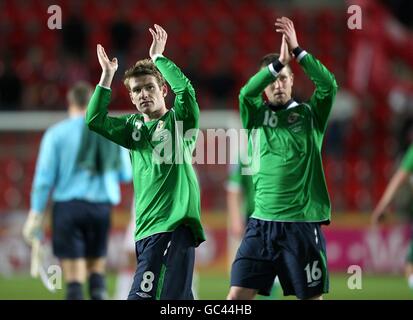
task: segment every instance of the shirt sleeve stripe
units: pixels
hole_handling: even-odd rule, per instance
[[[307,55],[307,51],[303,50],[297,57],[296,60],[297,58],[297,62],[300,62],[302,58],[306,55]]]
[[[272,63],[268,65],[269,72],[270,71],[273,75],[274,77],[278,77],[278,72],[276,72]]]

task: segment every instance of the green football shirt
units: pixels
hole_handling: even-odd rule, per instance
[[[189,225],[198,246],[205,238],[200,219],[200,191],[196,175],[191,162],[192,154],[194,149],[199,128],[199,108],[196,100],[194,88],[178,67],[167,58],[161,56],[156,59],[155,64],[171,87],[176,96],[173,107],[159,119],[145,122],[142,114],[132,114],[119,117],[110,117],[107,110],[111,97],[111,90],[97,86],[88,106],[86,120],[90,128],[111,140],[129,149],[132,164],[135,199],[136,222],[135,239],[137,241],[157,233],[173,231],[181,224]],[[192,135],[185,134],[188,129],[193,129]]]
[[[246,217],[250,217],[254,211],[255,205],[255,192],[252,177],[251,175],[243,174],[242,171],[242,164],[237,164],[232,167],[228,178],[227,187],[230,190],[236,190],[242,192],[242,206],[243,212]]]
[[[413,172],[413,144],[412,144],[407,151],[402,160],[401,164],[401,168],[409,172]]]
[[[248,130],[249,154],[252,159],[253,180],[256,192],[254,218],[273,221],[308,222],[329,222],[331,215],[331,207],[322,166],[321,149],[327,122],[338,87],[334,77],[321,63],[310,54],[306,53],[299,62],[305,72],[315,84],[316,89],[308,102],[300,104],[294,102],[286,109],[274,112],[268,107],[263,98],[262,94],[265,88],[276,79],[276,75],[272,73],[268,67],[262,69],[250,79],[246,85],[242,88],[239,96],[241,120],[244,127]]]

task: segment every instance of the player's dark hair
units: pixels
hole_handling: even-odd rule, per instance
[[[260,62],[260,69],[261,69],[278,60],[280,56],[278,53],[269,53],[262,58]],[[288,69],[291,74],[292,72],[291,67],[287,64],[286,66]]]
[[[128,90],[129,92],[131,89],[129,85],[129,79],[133,77],[145,76],[146,75],[151,75],[155,77],[159,87],[161,87],[165,84],[165,80],[164,78],[151,59],[144,59],[136,62],[135,65],[127,70],[124,75],[124,84]]]
[[[84,81],[80,81],[76,83],[69,89],[69,90],[67,94],[67,100],[69,104],[70,105],[74,105],[80,108],[86,108],[88,104],[92,94],[93,90],[92,86],[88,83]]]

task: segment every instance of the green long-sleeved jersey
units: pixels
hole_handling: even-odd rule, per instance
[[[413,144],[410,146],[405,154],[402,159],[400,166],[400,168],[411,173],[413,173]]]
[[[265,104],[262,94],[265,88],[277,78],[268,67],[262,69],[250,79],[246,85],[242,88],[239,96],[241,120],[244,127],[248,130],[249,154],[252,159],[253,179],[256,193],[255,202],[255,210],[252,217],[265,220],[276,221],[305,222],[320,222],[329,223],[331,215],[331,207],[322,166],[321,149],[327,122],[338,87],[334,77],[321,63],[310,54],[306,53],[299,62],[305,72],[315,84],[316,89],[308,102],[299,104],[294,102],[286,109],[274,112]]]
[[[195,146],[199,124],[199,109],[194,89],[190,82],[173,62],[161,55],[154,63],[171,87],[176,96],[173,107],[159,119],[145,122],[142,114],[132,114],[119,117],[108,116],[107,108],[110,102],[111,90],[97,86],[88,106],[86,120],[89,128],[130,150],[130,154],[132,163],[136,218],[135,240],[137,241],[157,233],[173,231],[181,224],[185,224],[190,227],[197,245],[204,241],[205,237],[200,219],[200,191],[196,175],[190,160]],[[188,129],[193,129],[193,133],[189,135],[184,135]]]

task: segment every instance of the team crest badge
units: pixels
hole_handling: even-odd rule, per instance
[[[298,119],[300,115],[297,113],[294,112],[290,113],[287,120],[289,124],[295,123]]]

